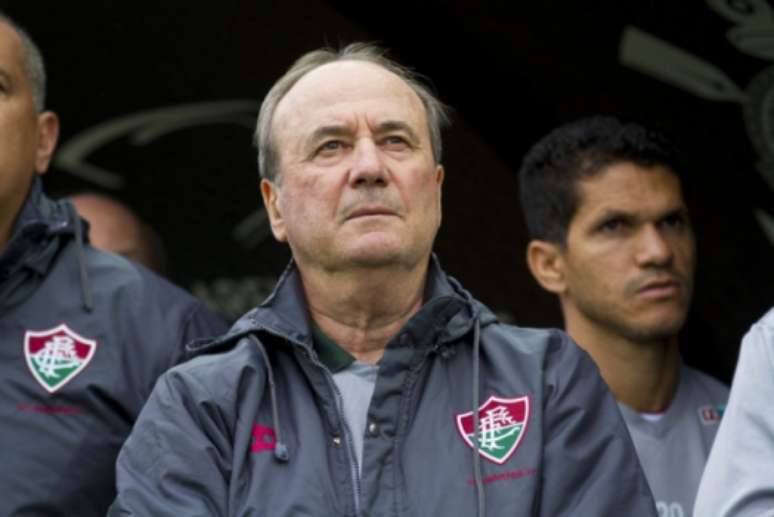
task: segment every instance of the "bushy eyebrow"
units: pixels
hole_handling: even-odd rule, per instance
[[[612,220],[621,220],[630,223],[635,222],[637,218],[635,214],[621,210],[607,210],[594,219],[593,225],[596,226],[600,225]]]
[[[322,126],[316,129],[310,136],[307,141],[308,143],[313,144],[328,137],[335,136],[344,136],[350,134],[351,130],[347,126],[341,125],[332,125],[328,126]]]
[[[597,217],[594,222],[594,226],[598,226],[612,220],[621,220],[627,223],[633,224],[640,221],[638,214],[622,210],[611,209],[604,212]],[[679,216],[687,220],[689,216],[687,208],[683,206],[676,206],[665,210],[659,214],[655,219],[658,222],[673,216]]]
[[[376,127],[375,132],[378,135],[397,131],[404,132],[412,142],[412,143],[417,144],[419,143],[419,137],[412,127],[405,122],[389,120],[381,123]]]
[[[345,125],[336,125],[321,126],[314,130],[307,140],[307,146],[313,146],[320,141],[330,137],[336,137],[351,136],[353,130]],[[393,120],[388,120],[378,124],[374,130],[374,132],[377,136],[393,132],[401,132],[406,134],[408,138],[414,144],[419,144],[419,137],[412,127],[405,122]]]

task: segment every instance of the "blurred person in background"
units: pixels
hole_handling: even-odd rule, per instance
[[[88,233],[90,244],[99,249],[121,255],[146,267],[160,275],[166,275],[167,259],[163,243],[156,231],[127,206],[117,200],[103,194],[91,193],[78,193],[67,197],[75,207],[79,215],[89,223]]]

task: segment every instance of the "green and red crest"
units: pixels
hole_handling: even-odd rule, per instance
[[[523,439],[528,423],[530,411],[530,402],[528,396],[508,399],[497,397],[493,395],[478,409],[479,420],[478,451],[481,456],[486,459],[500,465],[506,462],[514,453]],[[472,411],[456,415],[457,428],[462,438],[470,447],[475,449],[474,439],[474,420]]]
[[[47,391],[52,394],[61,388],[78,375],[91,361],[96,350],[97,342],[83,337],[74,332],[64,323],[56,327],[45,331],[26,331],[24,338],[24,353],[27,364],[34,379]]]

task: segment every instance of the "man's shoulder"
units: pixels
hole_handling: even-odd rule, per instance
[[[485,339],[499,346],[514,350],[520,353],[531,355],[545,355],[560,352],[574,353],[581,351],[563,330],[555,328],[540,328],[524,327],[496,322],[485,327],[484,334]]]
[[[206,318],[220,334],[226,330],[225,324],[205,304],[183,289],[143,266],[118,255],[102,251],[87,245],[84,249],[85,272],[89,286],[95,293],[95,298],[117,300],[130,300],[132,305],[145,312],[152,308],[165,314],[178,313],[182,318],[199,317]]]
[[[754,326],[758,326],[768,328],[770,331],[774,329],[774,307],[770,308]]]
[[[555,328],[539,328],[521,327],[509,324],[495,323],[485,327],[482,336],[482,345],[494,361],[506,364],[527,363],[531,364],[548,375],[553,375],[564,370],[587,369],[596,369],[595,365],[586,352],[581,349],[563,330]]]
[[[180,303],[195,304],[198,300],[181,288],[143,266],[118,255],[97,249],[89,245],[84,245],[84,264],[88,278],[93,283],[106,290],[118,290],[123,289],[132,290],[136,294],[158,298],[164,301],[176,301]]]
[[[244,336],[232,338],[229,333],[204,344],[209,350],[173,367],[162,376],[163,381],[174,390],[186,392],[195,398],[215,401],[219,405],[239,402],[240,394],[250,393],[249,398],[259,401],[264,388],[267,366],[264,358],[255,342]],[[217,346],[222,342],[224,346]],[[215,347],[213,351],[211,344]]]

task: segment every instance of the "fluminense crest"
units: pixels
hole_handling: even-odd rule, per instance
[[[37,382],[49,393],[54,393],[78,375],[91,361],[96,350],[97,342],[83,337],[74,332],[64,323],[54,328],[42,331],[26,331],[24,338],[24,354],[30,371]]]
[[[497,397],[493,395],[478,409],[479,416],[478,451],[482,457],[498,464],[503,464],[513,455],[523,438],[528,424],[530,409],[530,402],[527,396],[509,399]],[[456,415],[457,428],[463,439],[470,447],[475,449],[475,437],[473,411]]]

